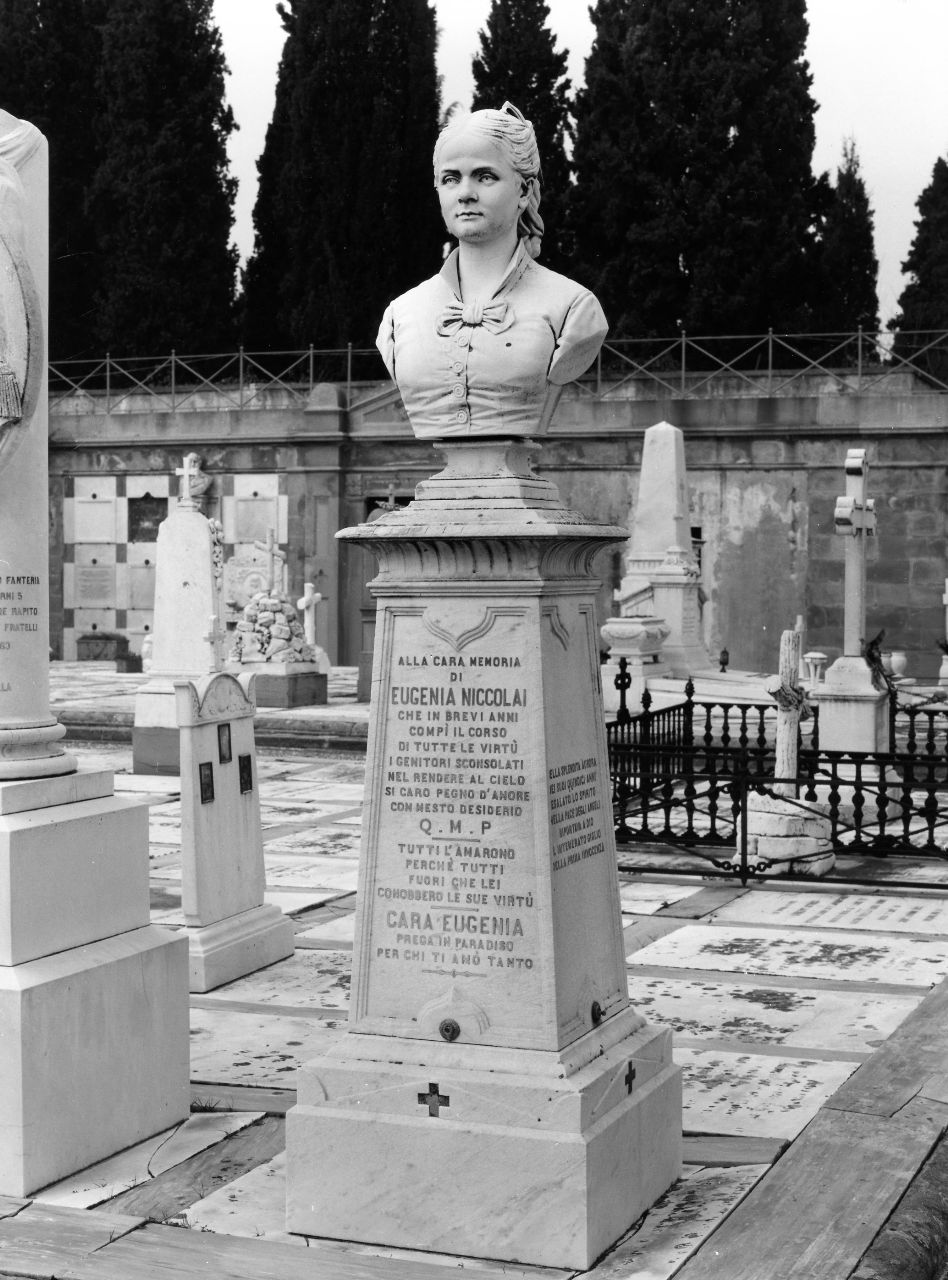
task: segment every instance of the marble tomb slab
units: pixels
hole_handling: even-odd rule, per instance
[[[225,1008],[191,1008],[191,1080],[203,1084],[222,1084],[293,1089],[299,1066],[325,1050],[328,1036],[342,1033],[346,1024],[345,1014],[338,1021],[276,1014],[237,1011]]]
[[[352,952],[308,949],[295,952],[293,956],[247,975],[202,996],[202,1001],[260,1003],[304,1009],[332,1008],[341,1009],[348,1007]]]
[[[344,915],[338,915],[324,921],[319,922],[306,929],[302,930],[296,934],[297,939],[332,942],[345,942],[352,943],[354,939],[355,912]]]
[[[648,915],[653,914],[664,907],[689,897],[701,891],[702,885],[685,886],[678,884],[657,884],[652,881],[620,885],[620,901],[623,914]]]
[[[924,993],[897,995],[855,991],[766,986],[709,980],[704,981],[632,974],[628,991],[634,1008],[650,1022],[672,1027],[677,1036],[693,1039],[734,1040],[781,1045],[814,1051],[824,1049],[866,1053],[878,1047],[901,1023],[923,997]]]
[[[264,903],[279,907],[287,916],[293,916],[350,895],[348,890],[327,888],[308,890],[266,890],[264,897]],[[183,911],[179,906],[162,906],[152,911],[149,922],[171,928],[184,927],[185,921]],[[172,893],[167,897],[175,897],[180,905],[180,892],[176,896]]]
[[[747,1165],[727,1168],[705,1168],[687,1172],[652,1207],[631,1234],[622,1239],[614,1249],[586,1274],[586,1280],[669,1280],[721,1222],[740,1202],[767,1171],[767,1166]]]
[[[117,774],[114,779],[115,792],[151,795],[165,797],[169,800],[174,797],[180,797],[180,778],[171,776],[157,776],[134,774]],[[159,800],[159,804],[164,802]]]
[[[782,1057],[704,1050],[676,1045],[673,1058],[683,1067],[683,1128],[685,1132],[792,1139],[805,1127],[824,1103],[860,1064],[856,1061],[816,1061],[802,1057]]]
[[[313,788],[313,798],[341,801],[345,801],[353,805],[361,804],[364,797],[364,784],[359,784],[330,781]]]
[[[940,885],[948,885],[948,861],[934,859],[928,860],[894,859],[872,860],[872,876],[875,881],[883,882],[930,883]]]
[[[713,866],[709,859],[696,854],[670,847],[667,852],[658,853],[646,852],[634,844],[616,846],[619,866],[660,874],[670,872],[702,872],[708,876],[721,876],[721,872]],[[725,848],[719,851],[721,857],[729,857],[732,851]]]
[[[948,902],[942,898],[821,893],[771,892],[749,894],[717,910],[711,918],[716,922],[769,924],[893,932],[903,932],[948,937]]]
[[[358,876],[358,861],[326,858],[274,858],[268,849],[265,857],[266,885],[278,887],[292,886],[342,889],[351,892],[356,891]]]
[[[36,1193],[35,1199],[44,1203],[81,1208],[91,1208],[154,1178],[256,1121],[264,1112],[214,1112],[193,1114],[183,1123],[122,1151]]]
[[[309,828],[275,837],[271,841],[265,838],[265,854],[270,855],[276,854],[314,857],[358,859],[360,851],[360,836],[350,831],[337,831],[324,828]]]
[[[310,822],[325,818],[334,818],[349,813],[353,807],[350,803],[333,803],[328,799],[306,804],[285,802],[268,798],[261,800],[261,819],[271,825],[288,824],[294,821],[303,821]]]
[[[633,968],[652,966],[705,970],[719,973],[736,972],[833,980],[930,986],[948,975],[948,950],[940,941],[875,935],[870,938],[857,932],[804,930],[779,931],[749,926],[685,925],[627,957]]]

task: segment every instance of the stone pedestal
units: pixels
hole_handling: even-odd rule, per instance
[[[878,689],[873,683],[871,670],[863,657],[844,656],[837,659],[828,669],[822,685],[810,693],[811,700],[819,705],[819,732],[821,749],[833,751],[886,752],[889,745],[889,700],[887,691]]]
[[[185,940],[149,924],[147,805],[112,795],[112,775],[106,772],[0,784],[0,1090],[0,1194],[25,1195],[174,1124],[189,1114],[189,1046]]]
[[[375,668],[349,1031],[299,1072],[297,1105],[287,1115],[288,1229],[296,1232],[585,1270],[680,1173],[680,1071],[672,1064],[670,1035],[646,1025],[628,1002],[599,672],[593,556],[625,535],[564,509],[555,487],[530,470],[531,442],[478,440],[442,446],[446,470],[419,486],[414,504],[340,535],[368,546],[379,559]]]
[[[248,674],[255,676],[254,691],[256,704],[262,707],[288,709],[305,706],[327,705],[328,699],[328,676],[317,663],[249,663],[229,665],[229,669],[233,675]]]
[[[626,674],[629,682],[626,691],[626,706],[631,715],[641,710],[641,701],[650,680],[669,676],[670,672],[662,656],[662,647],[670,632],[670,628],[661,617],[645,617],[611,618],[601,629],[601,636],[609,651],[608,661],[602,666],[601,675],[604,710],[608,713],[616,713],[620,704],[619,691],[614,683],[620,673],[619,660],[624,657],[627,663]]]
[[[216,673],[196,682],[179,682],[175,688],[181,745],[182,905],[189,945],[190,990],[203,993],[294,954],[294,926],[278,907],[264,903],[265,872],[254,742],[253,676]]]

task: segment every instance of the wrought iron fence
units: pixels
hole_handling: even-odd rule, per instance
[[[576,384],[577,394],[602,399],[695,399],[719,396],[760,398],[812,393],[816,391],[861,394],[948,392],[948,331],[891,332],[861,330],[846,333],[693,336],[683,332],[669,338],[612,339],[603,346],[594,369]],[[386,381],[387,375],[378,352],[349,345],[339,348],[276,352],[235,351],[213,354],[180,354],[175,351],[157,356],[117,357],[107,353],[101,358],[52,362],[49,371],[51,404],[65,407],[65,401],[92,402],[107,414],[141,408],[144,403],[161,411],[282,407],[308,401],[317,383],[334,383],[344,391],[343,407],[353,407],[361,387]]]

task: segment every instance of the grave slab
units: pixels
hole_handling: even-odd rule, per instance
[[[229,1010],[200,1008],[191,1010],[191,1079],[198,1082],[294,1089],[300,1063],[328,1044],[327,1037],[341,1032],[345,1025],[345,1015],[337,1021]]]
[[[629,962],[635,970],[645,966],[697,969],[713,972],[743,972],[816,978],[839,982],[903,983],[927,988],[948,974],[948,955],[942,942],[921,939],[874,936],[870,939],[855,931],[786,930],[782,932],[749,926],[718,926],[686,925],[667,937],[661,938],[629,956]]]
[[[664,907],[688,898],[700,892],[701,885],[685,886],[678,884],[657,884],[653,882],[642,882],[633,884],[624,884],[620,886],[620,901],[623,914],[650,915]]]
[[[765,1167],[752,1165],[718,1169],[701,1169],[690,1172],[665,1193],[648,1212],[642,1222],[603,1259],[587,1273],[588,1280],[669,1280],[685,1260],[694,1253],[727,1215],[764,1175]]]
[[[292,833],[278,836],[271,840],[264,835],[266,854],[313,857],[358,859],[360,838],[357,833],[324,828],[306,828]]]
[[[347,1007],[351,969],[351,951],[305,950],[266,968],[232,982],[207,995],[207,1000],[271,1004],[303,1009]]]
[[[310,940],[332,942],[352,942],[354,938],[355,917],[354,912],[343,916],[337,916],[330,920],[320,922],[308,928],[299,931],[296,935],[297,944],[302,940]]]
[[[859,1053],[877,1049],[921,1000],[922,995],[874,995],[869,992],[785,987],[760,987],[717,980],[700,981],[634,974],[630,978],[630,997],[649,1019],[672,1028],[676,1034],[690,1039],[726,1039],[784,1045],[789,1048],[847,1050]]]
[[[111,1199],[133,1186],[137,1186],[180,1164],[191,1156],[216,1144],[228,1135],[253,1123],[265,1113],[260,1112],[194,1113],[179,1125],[91,1166],[80,1173],[55,1183],[37,1192],[35,1199],[40,1202],[87,1209]]]
[[[352,892],[356,891],[358,876],[358,864],[355,860],[307,858],[278,859],[267,856],[265,860],[267,885],[274,887],[288,886],[334,888]]]
[[[769,924],[920,934],[948,938],[948,901],[930,897],[922,897],[845,894],[782,893],[750,894],[717,910],[712,918],[715,922]]]
[[[674,1055],[683,1070],[683,1126],[686,1132],[793,1139],[809,1122],[819,1109],[856,1068],[859,1062],[819,1061],[797,1056],[777,1057],[734,1052],[708,1051],[677,1046]]]

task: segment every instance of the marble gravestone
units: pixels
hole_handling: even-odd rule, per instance
[[[294,954],[293,923],[275,906],[264,904],[265,873],[254,741],[253,677],[214,673],[197,682],[183,681],[175,684],[181,756],[181,804],[182,904],[190,952],[190,990],[203,993]]]
[[[189,1113],[187,958],[185,941],[150,925],[148,879],[148,809],[141,803],[114,796],[111,771],[81,772],[60,745],[64,730],[49,711],[46,358],[44,351],[47,287],[47,147],[38,129],[0,110],[0,544],[4,548],[0,577],[0,1194],[21,1197],[184,1120]]]
[[[174,683],[180,679],[198,679],[215,669],[213,642],[209,636],[209,620],[222,618],[223,553],[221,526],[205,517],[191,491],[192,453],[179,470],[180,491],[176,506],[159,527],[157,541],[153,644],[147,682],[136,692],[133,734],[133,772],[174,776],[180,769],[179,744]]]
[[[623,534],[565,509],[553,484],[533,474],[531,441],[475,439],[437,445],[448,465],[419,487],[414,503],[339,535],[372,549],[381,568],[371,587],[378,604],[366,795],[348,1033],[299,1071],[297,1104],[287,1115],[287,1225],[293,1232],[585,1270],[676,1179],[680,1168],[681,1093],[668,1030],[650,1027],[630,1007],[627,993],[598,661],[592,557]]]

